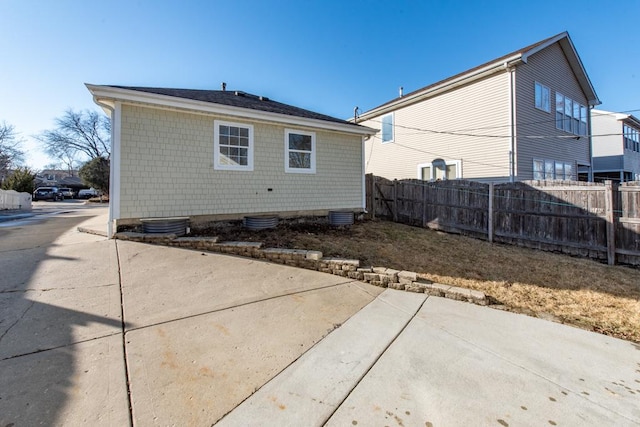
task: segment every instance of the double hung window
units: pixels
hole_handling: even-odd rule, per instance
[[[393,112],[382,117],[382,143],[393,142],[394,138],[394,117]]]
[[[583,136],[587,136],[587,108],[576,101],[556,91],[556,128],[576,135]]]
[[[285,171],[291,173],[316,173],[316,154],[315,133],[297,130],[285,129]]]
[[[548,87],[541,84],[535,81],[535,107],[546,112],[550,112],[550,91]]]
[[[224,170],[253,171],[253,127],[252,125],[214,120],[214,169]]]

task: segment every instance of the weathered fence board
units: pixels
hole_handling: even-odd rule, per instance
[[[593,258],[612,263],[640,265],[640,183],[625,183],[621,185],[590,183],[538,181],[497,184],[488,184],[470,181],[456,180],[433,182],[414,180],[393,181],[367,174],[367,208],[370,216],[385,218],[407,224],[467,235],[499,242]]]

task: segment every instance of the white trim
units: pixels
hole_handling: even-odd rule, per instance
[[[366,213],[366,165],[365,161],[366,161],[365,157],[366,145],[365,137],[363,136],[361,140],[361,164],[362,186],[362,210]]]
[[[115,119],[112,123],[112,145],[110,159],[111,170],[113,175],[110,181],[114,194],[113,200],[111,197],[111,187],[110,190],[110,206],[113,202],[113,219],[120,219],[121,215],[121,143],[122,121],[122,104],[116,101],[114,113]]]
[[[539,110],[548,113],[552,112],[551,111],[551,92],[549,87],[537,81],[534,81],[534,107]],[[543,108],[545,106],[539,107],[537,104],[537,86],[540,86],[544,91],[546,88],[547,96],[547,109]],[[541,92],[541,104],[544,99],[544,97]]]
[[[116,100],[125,102],[149,104],[163,109],[170,108],[193,110],[198,112],[223,115],[268,122],[283,123],[289,125],[308,127],[360,135],[374,135],[378,130],[359,125],[306,118],[225,105],[164,95],[155,94],[133,90],[98,85],[86,84],[87,88],[101,105],[111,103]]]
[[[316,174],[316,133],[314,132],[285,128],[284,137],[285,154],[284,159],[286,173]],[[289,165],[289,156],[290,152],[289,143],[289,135],[292,134],[311,136],[311,151],[310,168],[294,168]],[[303,150],[293,150],[294,152]]]
[[[417,165],[417,179],[422,180],[423,180],[422,173],[422,169],[426,167],[430,167],[430,175],[429,180],[433,180],[433,166],[431,162],[427,163],[421,163]]]
[[[381,142],[382,144],[393,143],[395,140],[395,112],[390,112],[390,113],[382,115],[380,118],[380,136]],[[385,141],[384,138],[384,118],[391,116],[391,139]]]
[[[512,92],[512,120],[513,126],[511,127],[513,146],[512,153],[513,151],[513,175],[514,177],[518,176],[518,153],[519,149],[518,144],[518,130],[517,126],[518,120],[517,113],[518,109],[517,84],[517,75],[515,69],[515,67],[511,73],[513,81]],[[551,99],[550,101],[549,101],[551,106]]]
[[[254,145],[254,132],[253,125],[244,123],[232,122],[218,120],[214,120],[214,161],[213,165],[215,170],[244,171],[253,171],[254,169],[253,157]],[[246,149],[248,150],[247,157],[247,165],[235,165],[223,164],[219,161],[221,160],[219,139],[220,137],[220,126],[227,126],[248,129],[248,139],[249,145]]]

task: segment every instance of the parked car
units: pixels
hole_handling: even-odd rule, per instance
[[[91,189],[83,189],[78,192],[78,197],[81,198],[88,199],[94,197],[98,197],[101,193],[97,190],[93,188],[89,188]]]
[[[73,189],[69,188],[61,188],[60,187],[59,192],[61,192],[64,198],[74,198],[76,193],[75,192]]]
[[[33,201],[46,200],[54,201],[63,200],[64,198],[63,194],[59,190],[57,187],[38,187],[34,192],[32,197]]]

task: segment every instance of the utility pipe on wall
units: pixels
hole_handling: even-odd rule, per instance
[[[509,74],[509,126],[510,138],[509,161],[509,181],[514,183],[517,169],[516,164],[517,155],[516,151],[515,130],[515,87],[515,66],[509,64],[505,61],[504,66]]]

